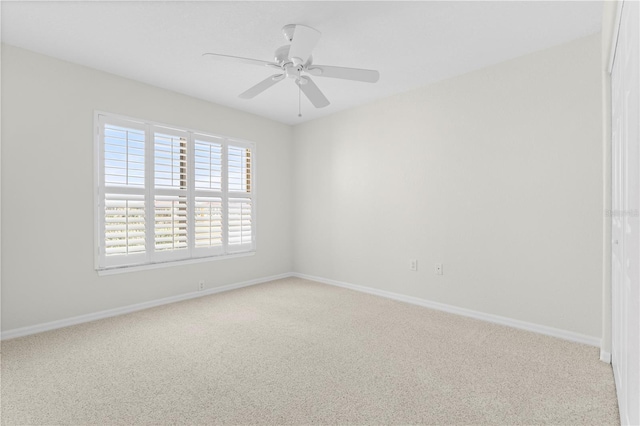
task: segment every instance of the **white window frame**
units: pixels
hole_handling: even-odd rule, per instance
[[[256,144],[249,141],[151,121],[128,117],[101,111],[94,111],[94,165],[95,197],[94,208],[95,230],[95,267],[99,275],[221,259],[255,254],[256,247]],[[145,131],[145,184],[144,188],[105,186],[104,132],[105,124]],[[145,251],[141,253],[107,256],[105,248],[105,196],[107,194],[121,194],[144,195],[145,215]],[[154,200],[156,195],[175,195],[179,193],[187,196],[187,248],[181,250],[155,251],[155,213]],[[154,135],[156,131],[162,134],[186,137],[187,143],[187,189],[155,188],[155,178]],[[220,199],[222,206],[222,237],[220,246],[195,247],[195,197],[206,197]],[[222,145],[222,176],[220,189],[195,189],[195,154],[194,149],[196,140]],[[231,191],[228,182],[228,146],[250,149],[250,187],[248,192]],[[247,201],[251,204],[250,217],[250,242],[241,244],[229,244],[228,201],[239,198]]]

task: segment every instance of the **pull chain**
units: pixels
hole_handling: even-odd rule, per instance
[[[298,81],[299,93],[299,112],[298,117],[302,117],[301,112],[301,89],[299,84],[300,84]]]

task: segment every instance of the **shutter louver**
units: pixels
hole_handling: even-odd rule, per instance
[[[128,128],[107,124],[104,126],[104,179],[105,185],[144,187],[145,177],[145,164],[144,147],[145,133],[141,130]]]
[[[186,138],[158,133],[154,134],[154,143],[155,147],[154,156],[155,186],[159,188],[172,188],[185,189],[187,185],[187,143]]]
[[[195,187],[197,190],[201,189],[205,190],[222,191],[222,145],[196,139],[194,145],[195,183]]]
[[[187,248],[187,201],[186,197],[178,196],[156,196],[154,201],[155,213],[155,218],[154,222],[155,228],[155,251],[176,250],[183,250]]]
[[[230,192],[234,192],[251,193],[251,169],[251,149],[233,146],[228,146],[228,188]]]
[[[145,250],[145,207],[144,196],[138,195],[126,195],[106,194],[104,216],[105,227],[104,244],[106,256],[119,255],[126,255],[134,253],[143,253]]]
[[[228,244],[231,246],[235,246],[251,244],[253,240],[252,231],[252,203],[250,199],[230,199],[228,205]]]
[[[195,197],[195,248],[209,248],[222,246],[222,201],[220,198],[208,197]]]

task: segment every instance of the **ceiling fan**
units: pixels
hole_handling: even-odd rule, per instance
[[[379,78],[379,72],[374,70],[341,67],[313,64],[311,53],[320,39],[321,33],[316,29],[300,24],[289,24],[281,28],[285,38],[291,44],[282,46],[275,51],[275,57],[273,62],[213,53],[204,53],[203,56],[214,60],[224,60],[278,69],[278,73],[271,76],[260,82],[239,95],[240,98],[247,99],[253,98],[272,86],[286,78],[292,78],[299,88],[316,108],[326,107],[330,102],[313,81],[309,75],[323,77],[343,79],[373,83],[377,82]]]

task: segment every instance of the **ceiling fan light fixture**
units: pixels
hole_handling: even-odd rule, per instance
[[[297,24],[287,24],[289,25],[285,25],[282,29],[282,32],[285,38],[286,41],[290,43],[293,39],[295,31],[296,25]]]
[[[280,47],[275,51],[274,56],[274,61],[280,64],[287,62],[289,57],[289,53],[290,45],[285,45]]]

